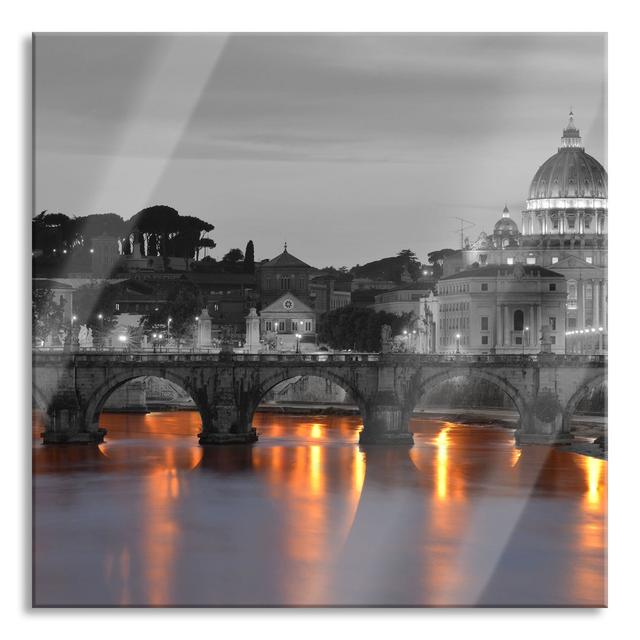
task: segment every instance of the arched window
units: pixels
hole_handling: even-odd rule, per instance
[[[522,310],[516,310],[513,317],[514,331],[522,331],[524,326],[524,314]]]

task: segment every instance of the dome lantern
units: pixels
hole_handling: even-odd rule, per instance
[[[579,129],[575,125],[573,112],[571,109],[569,116],[569,121],[567,126],[563,131],[560,150],[564,148],[573,148],[584,149]]]

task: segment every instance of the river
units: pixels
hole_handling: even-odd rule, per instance
[[[411,606],[601,606],[606,604],[606,461],[540,446],[515,448],[512,429],[413,419],[414,447],[357,446],[360,418],[351,416],[291,416],[257,413],[254,422],[261,438],[255,445],[198,446],[199,415],[190,411],[146,414],[103,414],[100,424],[109,430],[106,441],[98,446],[43,447],[37,437],[39,422],[34,420],[33,472],[34,502],[34,605],[39,606],[245,606],[382,605]]]

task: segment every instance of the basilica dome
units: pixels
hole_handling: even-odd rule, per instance
[[[603,233],[607,210],[608,186],[607,172],[600,162],[585,152],[580,133],[574,122],[574,115],[570,113],[569,122],[563,133],[559,150],[539,167],[531,183],[523,219],[523,230],[524,234],[539,233],[563,233],[570,232],[587,233],[592,232]]]

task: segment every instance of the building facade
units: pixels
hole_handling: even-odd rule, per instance
[[[445,260],[442,274],[446,277],[474,266],[505,265],[509,266],[517,264],[542,266],[565,276],[567,290],[566,313],[566,329],[576,336],[597,333],[606,335],[608,299],[607,274],[608,220],[608,178],[606,170],[596,159],[586,153],[582,140],[571,112],[568,126],[564,129],[558,151],[541,165],[534,175],[522,215],[522,227],[520,231],[506,206],[491,235],[482,232],[475,242],[465,241],[464,248]],[[606,340],[597,343],[606,344]]]
[[[375,301],[372,307],[376,312],[385,312],[400,315],[412,313],[416,319],[420,314],[421,301],[432,291],[432,287],[427,287],[423,284],[414,284],[416,285],[400,287],[387,291],[375,295]]]
[[[260,337],[264,350],[289,351],[287,352],[316,350],[316,314],[313,308],[292,294],[288,292],[283,294],[260,312]]]
[[[543,342],[548,343],[550,352],[565,353],[566,282],[564,276],[540,266],[515,264],[517,265],[493,265],[466,270],[443,278],[438,283],[437,297],[432,295],[425,299],[423,315],[426,328],[427,352],[473,354],[532,354],[540,352]]]
[[[283,252],[267,262],[258,266],[257,273],[258,291],[263,308],[281,297],[284,293],[288,293],[303,301],[307,304],[311,304],[310,293],[310,280],[315,269],[301,260],[289,253],[285,242]]]

